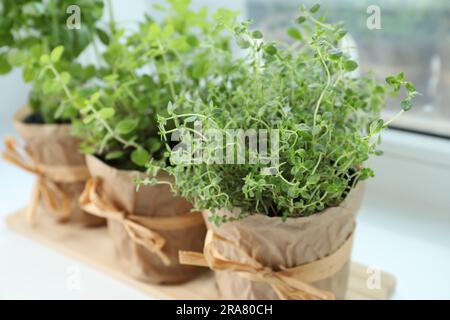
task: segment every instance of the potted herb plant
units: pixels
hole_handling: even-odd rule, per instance
[[[215,50],[227,50],[227,42],[205,10],[193,11],[189,8],[189,1],[170,1],[170,7],[157,7],[164,12],[164,18],[160,23],[147,16],[136,32],[129,34],[124,30],[117,29],[104,52],[103,59],[106,64],[102,69],[98,81],[90,86],[89,90],[68,90],[66,102],[74,105],[81,114],[81,118],[73,122],[74,132],[81,140],[80,148],[87,156],[87,165],[92,177],[80,199],[82,206],[86,211],[108,220],[108,228],[119,258],[129,274],[140,280],[155,283],[178,283],[191,279],[203,269],[179,264],[178,250],[198,250],[202,248],[206,230],[202,215],[190,213],[192,205],[182,197],[174,197],[169,187],[174,178],[158,170],[146,175],[146,164],[151,160],[153,167],[166,167],[165,152],[159,135],[157,117],[167,115],[167,105],[203,85],[212,72],[214,55],[208,54]],[[159,184],[155,186],[142,186],[136,190],[136,180],[156,179]],[[201,41],[206,38],[214,39],[215,47],[204,47]],[[219,15],[230,15],[226,10],[220,10]]]
[[[25,152],[20,152],[14,139],[7,139],[3,158],[38,176],[32,199],[27,213],[28,219],[32,223],[38,205],[42,202],[46,211],[54,214],[59,222],[67,221],[78,222],[89,226],[104,223],[104,220],[85,213],[79,208],[77,200],[89,175],[85,165],[84,158],[78,151],[78,139],[70,135],[70,121],[78,116],[77,110],[61,101],[64,94],[63,86],[70,87],[81,86],[95,74],[95,68],[91,66],[82,66],[77,60],[80,54],[100,37],[105,39],[107,33],[98,26],[103,10],[103,1],[77,1],[83,23],[78,28],[70,29],[67,25],[67,10],[74,1],[25,1],[2,1],[1,5],[0,70],[2,74],[9,72],[14,67],[21,67],[24,81],[32,83],[29,99],[29,106],[20,110],[14,117],[14,125],[26,143]],[[42,67],[52,62],[52,68],[42,71]],[[58,82],[53,80],[57,69],[59,74]]]
[[[213,270],[220,294],[225,299],[328,299],[345,297],[356,214],[362,201],[363,181],[375,174],[364,163],[371,157],[382,153],[377,149],[381,132],[390,122],[383,122],[380,115],[387,93],[398,94],[403,87],[406,92],[399,115],[410,108],[412,98],[417,94],[412,84],[401,74],[386,78],[386,84],[377,83],[370,74],[357,78],[349,76],[359,65],[338,48],[345,31],[340,24],[330,24],[314,17],[320,6],[316,5],[308,9],[302,8],[295,27],[287,32],[297,41],[291,46],[264,41],[261,31],[250,31],[248,22],[229,26],[235,33],[237,44],[248,54],[235,59],[223,83],[216,88],[176,103],[167,117],[160,117],[160,132],[168,141],[173,130],[166,127],[175,118],[178,134],[186,137],[178,146],[166,144],[173,164],[165,169],[177,178],[172,187],[180,195],[192,202],[208,219],[209,230],[202,254],[180,251],[180,261],[187,264],[208,266]],[[258,145],[269,145],[270,153],[246,146],[245,141],[251,141],[256,131]],[[198,111],[186,113],[182,109]],[[196,131],[196,136],[185,134]]]

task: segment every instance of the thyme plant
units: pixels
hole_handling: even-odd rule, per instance
[[[341,24],[331,24],[316,16],[320,6],[316,5],[308,9],[302,7],[295,27],[289,28],[287,32],[296,42],[292,45],[264,41],[262,32],[249,29],[251,22],[237,23],[223,22],[227,30],[233,32],[237,44],[243,52],[230,62],[225,54],[221,61],[228,61],[227,74],[223,74],[222,83],[177,101],[169,106],[167,117],[159,117],[161,135],[165,138],[167,151],[171,153],[170,137],[174,130],[166,126],[174,120],[176,129],[186,132],[196,131],[195,122],[201,122],[202,132],[213,129],[227,136],[227,129],[279,129],[279,146],[274,155],[279,156],[279,164],[271,169],[272,174],[263,173],[267,164],[232,164],[203,161],[194,163],[174,162],[174,156],[183,157],[184,148],[172,153],[172,165],[165,169],[177,178],[172,188],[179,194],[195,204],[197,210],[207,209],[211,210],[241,208],[241,218],[251,214],[261,214],[286,218],[312,215],[329,207],[338,205],[358,182],[374,176],[374,172],[364,164],[370,157],[382,154],[378,147],[381,133],[393,119],[384,123],[380,115],[388,94],[404,94],[402,109],[397,116],[411,108],[411,101],[417,93],[412,83],[407,81],[403,73],[388,77],[385,83],[380,83],[369,74],[354,78],[351,74],[359,65],[340,49],[339,43],[346,33]],[[193,147],[187,157],[202,151],[204,160],[213,154],[226,154],[228,141],[217,142],[216,136],[199,135],[202,147]],[[221,216],[216,212],[211,219],[217,223],[227,221],[227,217]],[[158,183],[154,180],[148,179],[143,183]],[[150,163],[149,172],[155,168]],[[247,149],[246,158],[251,155]]]

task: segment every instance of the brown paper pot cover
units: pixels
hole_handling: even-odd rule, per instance
[[[85,165],[84,155],[78,152],[79,140],[69,134],[71,129],[69,124],[43,124],[23,123],[23,119],[32,112],[29,108],[23,108],[14,115],[14,126],[24,140],[26,150],[31,156],[35,162],[42,165],[69,166],[76,166]],[[68,221],[82,224],[86,226],[92,226],[103,225],[105,220],[89,214],[79,208],[78,199],[84,188],[86,182],[82,181],[73,183],[57,183],[60,189],[69,196],[71,203],[71,211],[69,220],[60,220],[60,222],[64,222]],[[43,206],[45,212],[51,212],[44,201],[40,201],[40,206]]]
[[[208,225],[214,232],[237,245],[251,256],[264,265],[278,271],[280,267],[291,268],[323,258],[337,250],[351,234],[355,225],[355,217],[362,202],[364,187],[360,182],[356,187],[338,207],[329,208],[320,213],[308,217],[290,218],[284,222],[279,218],[256,214],[240,220],[223,224],[218,227],[209,223]],[[215,271],[215,278],[221,297],[225,299],[280,299],[270,285],[265,283],[252,281],[230,271]],[[349,274],[349,260],[342,269],[333,276],[312,284],[317,288],[333,292],[337,299],[345,299]],[[225,258],[235,261],[246,262],[231,246],[222,243],[218,248]],[[234,215],[238,213],[221,210],[219,214]],[[203,215],[208,216],[211,212],[205,211]]]
[[[205,224],[198,225],[184,229],[174,230],[156,230],[159,234],[165,238],[166,242],[162,251],[170,258],[171,264],[167,267],[158,256],[132,241],[122,223],[108,218],[108,229],[115,246],[119,260],[130,275],[140,280],[153,283],[179,283],[191,279],[203,271],[202,268],[182,265],[178,261],[178,250],[202,251],[206,230]],[[192,206],[184,198],[174,197],[168,185],[142,186],[136,191],[135,179],[143,174],[139,172],[128,170],[119,170],[110,166],[93,156],[87,156],[87,163],[91,176],[101,178],[103,195],[116,206],[127,213],[139,216],[160,217],[167,217],[185,214],[191,210]],[[169,176],[159,175],[157,180],[169,180]]]

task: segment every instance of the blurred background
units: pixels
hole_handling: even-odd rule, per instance
[[[407,76],[416,86],[421,95],[415,101],[415,108],[396,123],[396,126],[405,129],[450,137],[450,0],[428,0],[361,0],[357,1],[347,0],[305,0],[301,2],[308,7],[317,2],[321,4],[322,12],[330,21],[343,21],[352,38],[354,39],[359,56],[361,72],[372,70],[382,79],[389,75],[404,71]],[[287,25],[297,17],[298,2],[290,0],[249,0],[244,2],[249,18],[254,20],[257,27],[267,32],[274,38],[287,38],[285,31]],[[379,12],[379,29],[367,22]],[[393,99],[390,103],[386,116],[395,112],[398,106]]]
[[[309,7],[314,3],[321,3],[321,12],[333,21],[343,20],[351,36],[354,54],[358,56],[361,72],[373,71],[381,79],[401,71],[414,83],[421,94],[415,101],[415,107],[395,123],[393,128],[384,134],[382,148],[385,152],[384,156],[370,161],[377,176],[368,183],[364,205],[360,213],[353,256],[353,260],[390,272],[398,278],[394,299],[427,298],[450,298],[450,63],[450,1],[446,0],[247,0],[192,0],[194,7],[206,6],[213,10],[223,6],[239,10],[242,17],[253,19],[255,28],[261,29],[269,39],[287,39],[284,29],[297,17],[297,8],[302,4]],[[0,252],[8,257],[6,263],[0,264],[0,297],[47,298],[148,298],[143,295],[86,266],[80,266],[85,284],[80,291],[68,291],[64,285],[65,270],[77,262],[44,248],[7,230],[2,221],[0,227]],[[0,161],[0,218],[24,206],[29,198],[33,177]],[[11,74],[0,77],[0,136],[15,133],[11,121],[14,112],[27,103],[28,85],[24,84],[19,70],[14,70]],[[156,0],[113,0],[115,14],[120,23],[133,25],[142,18],[144,12],[156,14],[152,7]],[[385,113],[386,117],[399,110],[399,102],[392,98]],[[368,24],[379,13],[379,25]],[[31,273],[29,266],[30,259],[36,262]]]

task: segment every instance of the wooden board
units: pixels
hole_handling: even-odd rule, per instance
[[[134,279],[127,275],[115,258],[114,249],[108,235],[106,228],[96,228],[88,229],[69,224],[58,224],[44,214],[39,214],[37,225],[33,227],[27,225],[23,210],[7,216],[6,222],[9,227],[18,233],[33,239],[55,250],[77,259],[143,291],[154,298],[165,299],[192,299],[196,300],[217,299],[218,297],[212,272],[208,272],[201,276],[187,283],[180,285],[152,285]],[[391,295],[395,286],[395,277],[382,271],[379,278],[381,286],[375,289],[369,289],[366,284],[371,274],[367,272],[367,267],[357,263],[353,262],[351,266],[351,272],[347,299],[388,299]]]

